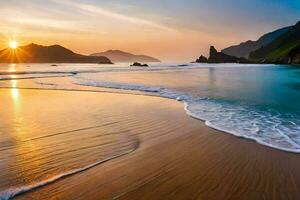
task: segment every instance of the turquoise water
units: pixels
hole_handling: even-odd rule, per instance
[[[283,66],[274,65],[272,66],[257,66],[223,67],[209,68],[207,75],[210,81],[200,84],[199,89],[209,100],[202,100],[188,102],[191,113],[198,117],[207,121],[207,125],[233,134],[239,136],[253,139],[260,143],[276,148],[289,151],[299,152],[300,142],[300,70],[299,66]]]
[[[138,117],[131,107],[124,111],[122,105],[117,105],[113,111],[103,106],[103,102],[109,103],[111,97],[100,97],[107,100],[99,101],[97,92],[73,93],[69,92],[61,93],[61,98],[57,95],[46,97],[42,95],[34,95],[38,92],[49,94],[39,88],[66,90],[70,89],[96,91],[94,87],[117,88],[129,92],[142,91],[146,94],[169,98],[184,103],[187,114],[204,121],[206,125],[222,131],[220,134],[229,134],[253,140],[261,144],[272,148],[291,152],[300,153],[300,67],[279,65],[238,65],[234,64],[204,65],[191,64],[184,67],[179,67],[174,64],[157,64],[149,68],[130,68],[125,64],[109,66],[78,64],[61,64],[57,67],[52,67],[51,64],[7,65],[1,64],[0,69],[0,87],[13,87],[8,94],[4,89],[1,94],[1,98],[4,103],[1,129],[0,146],[1,155],[0,159],[3,163],[0,184],[0,199],[10,199],[16,196],[60,180],[65,177],[77,174],[105,162],[134,151],[138,146],[140,140],[128,134],[128,124],[132,124],[133,132],[144,134],[144,125],[149,119],[143,119],[143,113],[152,111],[154,104],[149,105],[139,101],[141,113]],[[159,118],[150,122],[152,128],[149,133],[154,139],[156,133],[160,131],[161,125],[170,121],[176,126],[177,118],[163,122]],[[124,98],[120,102],[133,101],[132,97]],[[34,88],[38,90],[18,90],[17,88]],[[73,124],[80,118],[81,125]],[[106,120],[116,119],[112,124]],[[125,133],[121,138],[118,132]],[[78,110],[78,105],[85,107]],[[136,106],[129,102],[128,106]],[[140,94],[133,97],[140,98]],[[54,105],[49,107],[44,105]]]
[[[234,103],[252,106],[257,109],[265,110],[269,110],[269,109],[278,111],[282,113],[291,114],[300,114],[300,66],[282,66],[268,66],[258,67],[252,66],[228,68],[213,68],[209,69],[208,76],[210,76],[210,83],[205,85],[201,84],[199,90],[207,92],[206,96]]]
[[[241,137],[254,140],[259,143],[267,146],[282,150],[300,153],[300,68],[296,66],[272,65],[242,65],[230,64],[208,65],[196,65],[194,64],[189,67],[180,69],[180,70],[172,68],[167,72],[162,71],[154,72],[147,72],[139,73],[139,78],[134,74],[135,79],[129,78],[127,82],[122,77],[131,77],[131,73],[122,74],[118,74],[120,81],[115,79],[111,80],[105,76],[98,74],[77,75],[78,84],[83,85],[101,87],[115,88],[127,90],[135,90],[155,93],[163,97],[175,99],[185,103],[185,108],[188,114],[194,117],[205,121],[206,125],[225,132]],[[178,78],[177,83],[168,83],[172,77]],[[158,77],[159,75],[166,79],[157,79],[151,82],[151,77]],[[147,74],[151,73],[150,78]],[[166,74],[172,74],[167,77]]]
[[[128,64],[108,65],[110,66],[77,64],[61,64],[56,67],[52,67],[48,64],[31,64],[30,66],[18,65],[1,66],[0,79],[9,79],[13,77],[6,72],[15,73],[14,78],[28,78],[41,77],[33,81],[40,87],[55,85],[55,87],[64,88],[70,87],[70,84],[64,84],[63,80],[58,86],[57,80],[53,79],[53,83],[48,79],[42,79],[48,76],[68,76],[74,86],[85,86],[115,88],[124,90],[141,91],[184,102],[187,114],[204,121],[206,125],[233,135],[250,139],[267,146],[278,149],[293,152],[300,153],[300,66],[277,65],[209,64],[190,64],[181,68],[178,64],[152,64],[150,68],[130,68]]]

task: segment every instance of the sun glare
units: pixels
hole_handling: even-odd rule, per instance
[[[13,40],[9,42],[9,48],[14,49],[16,49],[18,46],[18,42],[15,40]]]

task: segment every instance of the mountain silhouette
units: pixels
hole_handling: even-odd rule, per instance
[[[119,50],[108,50],[108,51],[97,53],[91,54],[91,56],[104,56],[108,58],[113,62],[151,62],[160,62],[160,60],[156,58],[150,56],[144,55],[136,55],[126,52]]]
[[[59,45],[46,46],[38,45],[33,43],[25,46],[21,46],[16,49],[10,49],[8,48],[0,51],[0,63],[90,63],[109,64],[113,63],[106,57],[102,56],[87,56],[75,53],[74,52]]]
[[[299,64],[300,62],[300,21],[289,30],[279,37],[267,45],[262,47],[255,51],[251,52],[250,57],[250,59],[255,60],[262,63],[278,63]]]
[[[267,45],[282,35],[288,31],[293,27],[291,26],[283,28],[282,28],[266,34],[261,37],[256,41],[253,41],[249,40],[238,45],[231,46],[222,50],[221,52],[225,53],[225,54],[233,56],[240,57],[248,58],[251,52],[256,50],[263,46],[265,46]]]

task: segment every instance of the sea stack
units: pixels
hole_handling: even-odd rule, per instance
[[[221,52],[218,52],[213,45],[212,47],[211,45],[210,49],[209,58],[207,59],[203,56],[202,55],[195,61],[198,63],[249,63],[249,61],[247,59],[243,58],[238,58],[234,56],[230,56]]]
[[[196,61],[196,63],[207,63],[208,61],[208,60],[205,56],[201,55]]]

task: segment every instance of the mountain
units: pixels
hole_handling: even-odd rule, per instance
[[[59,45],[45,46],[35,44],[31,44],[26,46],[21,46],[16,49],[5,49],[0,51],[0,63],[90,63],[109,64],[113,63],[106,57],[86,56],[75,53],[70,50],[63,47]]]
[[[251,59],[258,62],[265,63],[281,63],[296,64],[300,64],[299,60],[300,54],[300,20],[296,25],[291,28],[286,32],[277,38],[267,45],[262,47],[257,50],[250,53],[250,59]]]
[[[228,55],[224,53],[220,52],[217,51],[214,46],[211,46],[210,49],[210,54],[208,59],[202,55],[196,60],[196,63],[249,63],[249,61],[245,58],[240,58],[233,56]]]
[[[155,58],[149,56],[143,55],[136,55],[126,52],[118,50],[109,50],[105,52],[91,54],[91,56],[103,56],[107,57],[113,62],[161,62],[161,61]]]
[[[292,26],[287,27],[283,28],[282,28],[266,34],[261,37],[256,41],[252,41],[250,40],[242,43],[238,45],[231,46],[222,50],[222,52],[228,55],[239,57],[249,58],[250,52],[251,52],[256,50],[263,46],[266,46],[277,38],[284,34],[292,28]]]

